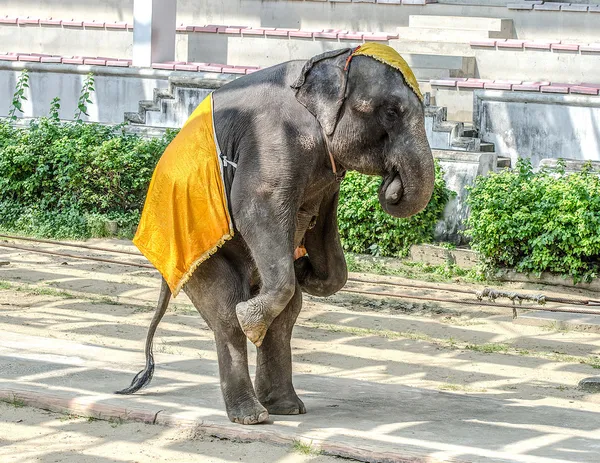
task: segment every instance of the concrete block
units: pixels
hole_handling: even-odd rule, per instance
[[[497,48],[501,48],[522,49],[524,44],[523,40],[508,39],[506,40],[498,40],[497,43]]]
[[[198,63],[198,71],[205,72],[222,72],[222,67],[217,65],[211,64],[202,63]]]
[[[565,5],[561,5],[561,11],[572,12],[587,12],[589,7],[587,6],[589,5],[575,4],[569,4]]]
[[[380,4],[391,4],[398,5],[402,3],[401,0],[377,0],[377,3]]]
[[[580,45],[580,51],[583,53],[600,53],[600,43],[591,43],[593,44],[585,45]]]
[[[405,5],[425,5],[430,4],[437,3],[437,0],[402,0],[402,4]]]
[[[337,35],[339,35],[335,32],[317,32],[313,33],[314,38],[323,39],[337,39]]]
[[[430,84],[433,86],[446,87],[450,87],[455,88],[457,85],[457,80],[455,79],[441,79],[437,80],[435,79],[430,81]]]
[[[70,58],[65,57],[62,59],[62,63],[64,64],[83,65],[84,63],[84,58],[82,57],[68,57]]]
[[[534,5],[534,10],[539,11],[559,11],[561,6],[561,3],[544,3],[542,4]]]
[[[487,82],[477,79],[469,79],[465,81],[458,81],[456,86],[460,89],[480,89],[484,88],[484,84]]]
[[[131,63],[130,61],[122,60],[107,60],[106,62],[106,66],[113,67],[128,67],[132,64]]]
[[[294,38],[292,37],[299,38],[311,38],[313,34],[313,33],[305,31],[301,31],[300,30],[296,31],[290,31],[289,33],[289,37]],[[361,38],[362,40],[362,35]]]
[[[283,30],[279,30],[275,29],[277,30],[269,30],[265,31],[265,34],[268,38],[269,36],[274,37],[288,37],[289,33],[288,31]]]
[[[193,72],[198,71],[198,65],[187,63],[185,64],[176,64],[175,66],[175,70],[180,71],[191,71]]]
[[[21,54],[17,56],[19,61],[28,62],[40,62],[41,60],[41,56],[37,56],[25,54]]]
[[[549,50],[551,49],[552,42],[530,41],[525,41],[523,45],[525,49]]]
[[[105,59],[91,58],[88,58],[84,59],[84,64],[87,65],[100,66],[104,66],[106,65],[106,61]]]
[[[507,8],[511,10],[532,10],[534,7],[534,5],[529,3],[516,3],[514,4],[509,4],[508,3]]]
[[[62,26],[65,27],[83,27],[83,21],[72,20],[68,20],[66,21],[62,21]]]
[[[569,92],[569,86],[563,85],[549,85],[547,86],[541,86],[541,92],[544,93],[555,93],[568,94]]]
[[[42,57],[40,61],[42,63],[52,63],[57,64],[62,62],[62,58],[58,56],[48,56],[46,57]]]
[[[97,22],[94,20],[90,21],[83,21],[85,22],[83,24],[85,28],[104,28],[105,26],[105,22]]]
[[[19,17],[17,20],[17,24],[20,25],[39,25],[39,18],[25,17]]]
[[[60,19],[41,19],[40,22],[40,26],[46,27],[49,26],[61,26],[62,22]]]
[[[571,86],[570,89],[571,93],[575,94],[588,95],[592,95],[594,96],[599,95],[600,90],[596,88],[589,87],[583,86]]]
[[[106,22],[105,27],[108,29],[127,29],[128,27],[128,23],[120,21],[116,22]]]
[[[568,51],[575,52],[579,51],[579,44],[569,43],[554,43],[550,46],[552,50],[564,51]]]
[[[484,88],[486,89],[493,90],[512,90],[512,85],[514,85],[510,83],[494,82],[488,82],[484,84]]]
[[[362,41],[364,37],[364,34],[359,32],[352,32],[348,33],[342,33],[338,34],[338,39],[341,40],[357,40]]]
[[[495,48],[496,46],[497,41],[492,39],[484,39],[486,40],[481,40],[471,41],[470,44],[473,47]]]
[[[12,24],[16,25],[18,21],[16,17],[10,17],[6,16],[4,17],[0,17],[0,24]]]
[[[353,3],[375,3],[375,0],[352,0]]]
[[[242,35],[255,36],[264,36],[266,32],[262,29],[246,28],[248,29],[242,29],[241,31]]]
[[[541,83],[529,82],[523,82],[525,83],[514,85],[513,84],[512,90],[515,91],[532,91],[530,92],[540,91],[540,89],[542,85]],[[546,86],[550,83],[545,83]]]

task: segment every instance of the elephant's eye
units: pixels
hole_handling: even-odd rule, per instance
[[[386,117],[391,120],[397,119],[399,116],[399,112],[397,108],[393,107],[388,107],[385,112]]]

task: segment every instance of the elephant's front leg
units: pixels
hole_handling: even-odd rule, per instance
[[[270,325],[288,304],[295,292],[295,277],[293,259],[293,237],[295,212],[289,205],[281,204],[274,192],[269,198],[240,203],[242,212],[236,215],[236,224],[250,251],[260,276],[260,293],[247,301],[236,304],[236,313],[241,328],[245,334],[258,348],[261,344]]]
[[[302,301],[301,289],[297,285],[295,294],[285,309],[273,322],[266,335],[262,344],[257,351],[257,369],[255,381],[255,387],[257,396],[262,405],[266,407],[270,414],[281,415],[301,414],[306,413],[305,405],[298,397],[292,384],[292,372],[291,337],[294,324],[301,309]]]
[[[295,271],[302,290],[312,295],[326,297],[340,290],[345,284],[347,280],[347,268],[338,230],[337,219],[338,191],[334,191],[324,199],[319,209],[319,214],[315,226],[306,232],[304,242],[308,255],[295,261]]]

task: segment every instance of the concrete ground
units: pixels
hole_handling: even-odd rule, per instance
[[[207,436],[194,429],[167,428],[140,423],[94,420],[69,414],[63,415],[32,408],[0,403],[0,459],[3,463],[46,462],[75,463],[104,463],[118,461],[169,463],[175,462],[196,463],[221,463],[263,461],[283,463],[344,463],[338,458],[311,454],[300,447],[289,448],[256,442],[246,443],[220,439]]]
[[[160,284],[155,272],[145,269],[34,254],[0,248],[0,260],[11,264],[0,266],[0,398],[9,404],[0,408],[0,461],[89,461],[66,458],[72,454],[86,456],[91,461],[147,461],[154,456],[142,453],[153,447],[162,459],[167,454],[186,462],[185,452],[204,454],[208,461],[287,462],[299,457],[289,449],[326,453],[368,461],[413,462],[597,462],[600,451],[600,396],[577,389],[579,380],[600,373],[600,333],[582,332],[551,324],[536,326],[514,324],[510,309],[417,301],[342,293],[327,299],[307,298],[293,338],[295,385],[309,412],[301,416],[274,416],[268,424],[246,427],[228,422],[220,393],[213,335],[185,297],[177,297],[159,328],[155,342],[156,374],[150,387],[134,396],[114,396],[112,391],[125,387],[143,366],[143,343]],[[59,421],[71,437],[52,439],[56,421],[19,406],[27,404],[69,414],[108,419],[101,431],[88,431],[90,423],[81,419]],[[450,285],[438,284],[432,295],[460,299],[441,290],[450,287],[477,288],[455,281]],[[212,447],[208,435],[235,440]],[[380,284],[353,284],[348,287],[385,290]],[[131,250],[130,243],[107,241],[102,244]],[[418,289],[396,289],[406,294],[421,295],[433,293]],[[123,423],[135,419],[176,428]],[[84,254],[121,259],[126,257],[88,251]],[[245,447],[239,441],[262,442],[268,449],[255,444]],[[44,246],[72,254],[80,251]],[[202,436],[202,446],[188,437]],[[43,434],[49,437],[33,447],[38,438]],[[77,444],[80,433],[89,444]],[[375,277],[400,282],[399,278]]]

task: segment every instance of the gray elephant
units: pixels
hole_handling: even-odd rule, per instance
[[[306,61],[291,61],[240,78],[213,92],[214,128],[220,148],[226,160],[223,170],[235,235],[221,246],[215,254],[196,268],[183,289],[214,333],[216,344],[222,392],[230,421],[243,424],[263,423],[272,414],[301,414],[307,411],[292,385],[292,360],[290,343],[293,327],[301,308],[303,291],[315,296],[328,296],[343,288],[347,279],[347,271],[336,219],[340,181],[346,169],[383,177],[378,198],[383,210],[396,217],[406,217],[421,211],[428,203],[434,187],[434,163],[425,132],[422,96],[411,72],[397,53],[387,46],[366,47],[376,52],[362,54],[351,48],[328,52]],[[163,279],[159,302],[148,332],[146,344],[146,367],[121,394],[130,394],[147,385],[154,371],[152,339],[171,297],[171,290]],[[254,388],[248,370],[246,337],[257,346],[257,367]],[[295,250],[302,245],[307,255],[294,259]]]

